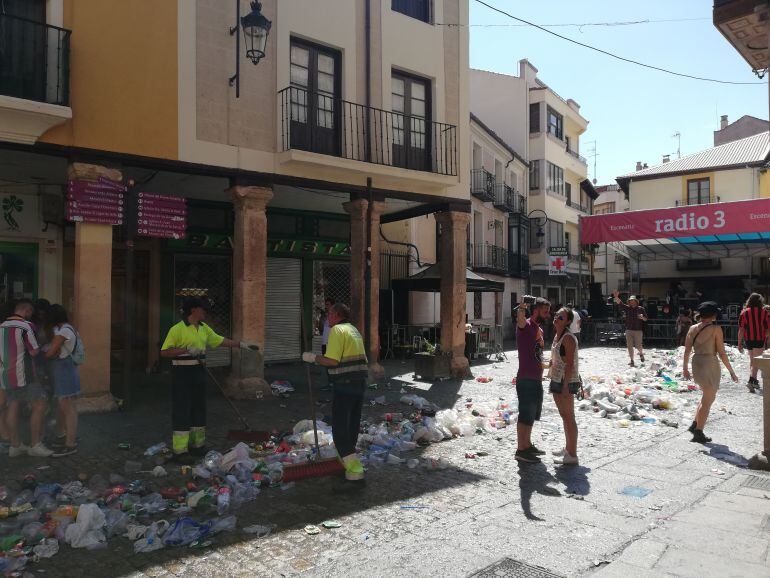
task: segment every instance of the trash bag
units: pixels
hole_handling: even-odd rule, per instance
[[[249,534],[255,535],[256,538],[260,538],[269,536],[276,528],[277,524],[261,525],[256,524],[249,526],[243,528],[243,532]]]
[[[129,516],[125,513],[117,509],[108,509],[105,513],[105,529],[107,538],[121,535],[125,533],[129,520]]]
[[[227,531],[232,531],[236,529],[236,524],[237,520],[235,515],[231,515],[229,516],[216,518],[210,521],[211,525],[210,534],[216,534],[220,532]]]
[[[162,549],[165,545],[162,539],[162,536],[169,526],[168,522],[164,520],[161,520],[157,522],[153,522],[142,537],[134,542],[134,553],[146,553]]]
[[[166,510],[168,506],[166,502],[159,493],[152,493],[142,498],[136,508],[138,514],[140,512],[148,515],[153,515]]]
[[[199,523],[188,517],[178,518],[168,531],[163,535],[163,543],[168,546],[185,546],[208,535],[211,530],[211,522],[203,523]]]
[[[59,543],[57,539],[53,538],[47,538],[43,540],[33,548],[33,553],[39,558],[50,558],[57,554],[59,550]]]
[[[214,450],[207,452],[204,458],[202,464],[207,470],[214,471],[219,469],[223,461],[223,457],[221,453]]]
[[[36,543],[44,538],[43,531],[43,524],[36,521],[28,523],[22,528],[21,532],[27,545]]]
[[[106,537],[104,532],[105,520],[105,515],[96,504],[91,503],[84,504],[79,508],[77,518],[75,523],[68,526],[65,535],[65,541],[75,548],[93,547],[106,542]]]
[[[135,541],[144,536],[145,536],[148,528],[148,526],[132,522],[127,524],[125,531],[126,532],[122,535],[132,541]]]

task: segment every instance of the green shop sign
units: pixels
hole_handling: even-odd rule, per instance
[[[273,254],[304,256],[322,256],[345,257],[350,256],[350,244],[346,242],[293,239],[268,239],[267,246],[268,253]],[[188,249],[232,250],[233,245],[232,236],[217,234],[189,234],[183,239],[169,239],[167,247],[177,249]]]

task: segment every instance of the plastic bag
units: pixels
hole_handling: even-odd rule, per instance
[[[138,511],[148,515],[152,515],[167,510],[167,503],[159,493],[152,493],[142,498],[137,508]]]
[[[248,526],[243,528],[243,532],[250,534],[255,535],[256,538],[260,538],[269,536],[277,527],[275,524],[263,525],[259,525],[255,524],[255,525]]]
[[[105,529],[107,538],[124,534],[128,525],[129,518],[127,514],[117,509],[108,509],[105,514]]]
[[[216,518],[210,521],[212,525],[210,530],[210,534],[216,534],[220,532],[227,531],[232,531],[236,529],[236,524],[237,520],[235,515],[232,515],[224,517]]]
[[[162,549],[165,545],[163,539],[161,537],[168,528],[169,524],[166,520],[161,520],[157,522],[153,522],[142,537],[134,542],[134,553],[146,553]]]
[[[223,459],[222,454],[214,450],[212,450],[206,454],[202,463],[205,468],[211,471],[219,469],[222,463]]]
[[[142,524],[134,523],[129,523],[126,528],[126,532],[122,535],[132,541],[135,541],[144,536],[145,536],[148,528],[148,526]]]
[[[106,537],[104,533],[105,519],[104,513],[99,509],[97,504],[83,504],[79,509],[76,522],[67,527],[65,535],[65,540],[74,548],[94,547],[106,542]]]
[[[163,543],[168,546],[184,546],[202,538],[209,534],[211,530],[211,522],[201,524],[190,518],[186,517],[178,519],[165,534],[163,538]]]
[[[57,539],[53,538],[46,538],[33,548],[33,553],[39,558],[50,558],[57,554],[59,550],[59,543]]]
[[[221,469],[226,472],[229,472],[236,464],[243,463],[253,462],[249,456],[249,447],[245,443],[240,442],[229,452],[222,457],[221,464]]]

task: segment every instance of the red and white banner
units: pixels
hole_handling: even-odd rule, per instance
[[[770,198],[752,200],[677,207],[664,209],[641,210],[584,217],[581,220],[581,241],[584,245],[604,242],[672,238],[698,236],[770,232]]]

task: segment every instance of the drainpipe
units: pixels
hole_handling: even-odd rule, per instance
[[[366,122],[366,126],[365,157],[367,162],[371,162],[370,132],[371,124],[370,108],[371,106],[371,0],[366,0],[365,5],[365,73],[366,77],[365,90]]]

